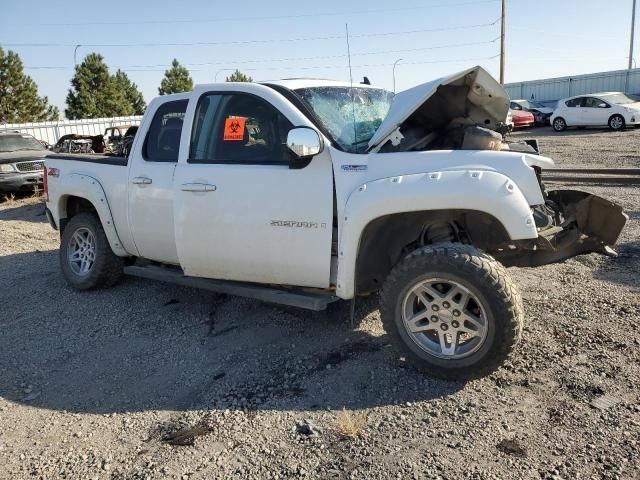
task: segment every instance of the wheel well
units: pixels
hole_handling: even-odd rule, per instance
[[[81,212],[88,212],[98,214],[93,204],[88,200],[84,198],[76,196],[67,196],[62,199],[62,207],[61,211],[65,213],[60,218],[60,234],[62,234],[69,220]]]
[[[482,250],[491,250],[510,241],[510,237],[501,222],[491,215],[484,212],[469,210],[437,210],[393,214],[375,219],[366,226],[361,236],[356,265],[356,294],[369,293],[380,289],[382,284],[394,265],[403,257],[412,251],[425,245],[443,242],[453,242],[471,244]]]

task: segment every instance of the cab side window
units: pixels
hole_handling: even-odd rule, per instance
[[[289,154],[286,144],[287,133],[293,126],[275,107],[255,95],[240,93],[213,93],[202,96],[197,106],[190,150],[189,163],[217,163],[240,164],[287,165],[289,160]]]
[[[164,103],[158,109],[153,118],[143,146],[143,158],[148,161],[165,162],[177,162],[184,117],[187,108],[188,100],[177,100]]]
[[[581,97],[566,101],[565,103],[567,107],[580,107],[583,99],[582,97]]]

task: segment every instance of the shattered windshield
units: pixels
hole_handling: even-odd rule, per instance
[[[384,119],[390,107],[393,97],[393,93],[380,89],[355,87],[314,87],[295,90],[295,91],[322,123],[334,142],[344,151],[352,153],[362,153],[366,151],[368,143]]]
[[[45,150],[42,144],[33,137],[29,135],[21,134],[17,134],[13,135],[0,135],[0,152],[4,152],[27,151],[31,150],[38,151]]]

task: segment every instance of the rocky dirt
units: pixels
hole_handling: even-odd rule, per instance
[[[437,380],[415,373],[394,353],[381,326],[375,297],[359,302],[355,330],[343,318],[274,307],[258,302],[131,278],[111,289],[80,293],[70,289],[62,279],[57,260],[58,235],[47,224],[40,201],[28,198],[0,204],[0,479],[36,478],[109,479],[313,478],[518,479],[628,479],[640,477],[640,329],[640,189],[636,187],[588,187],[591,191],[623,204],[631,219],[621,238],[618,258],[587,255],[560,264],[534,269],[509,269],[523,295],[528,316],[523,340],[512,361],[488,377],[466,383]],[[525,133],[540,138],[543,150],[565,166],[639,166],[640,129],[621,133],[582,131],[556,135],[545,129]]]

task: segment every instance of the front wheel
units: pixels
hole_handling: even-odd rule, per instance
[[[625,128],[625,121],[624,119],[621,115],[618,114],[611,116],[608,122],[610,129],[616,131],[621,130]]]
[[[563,118],[559,117],[554,119],[553,123],[553,127],[556,132],[560,132],[566,130],[567,126],[566,122]]]
[[[124,258],[114,255],[99,219],[96,215],[89,213],[80,213],[72,218],[66,226],[62,235],[59,253],[61,268],[68,283],[78,290],[85,290],[105,286],[110,286],[116,283],[123,274]]]
[[[440,244],[416,250],[396,265],[385,282],[381,296],[381,310],[384,327],[411,364],[421,371],[440,377],[459,379],[481,376],[497,368],[511,353],[521,336],[524,315],[522,301],[504,267],[490,256],[471,246],[458,244]]]

